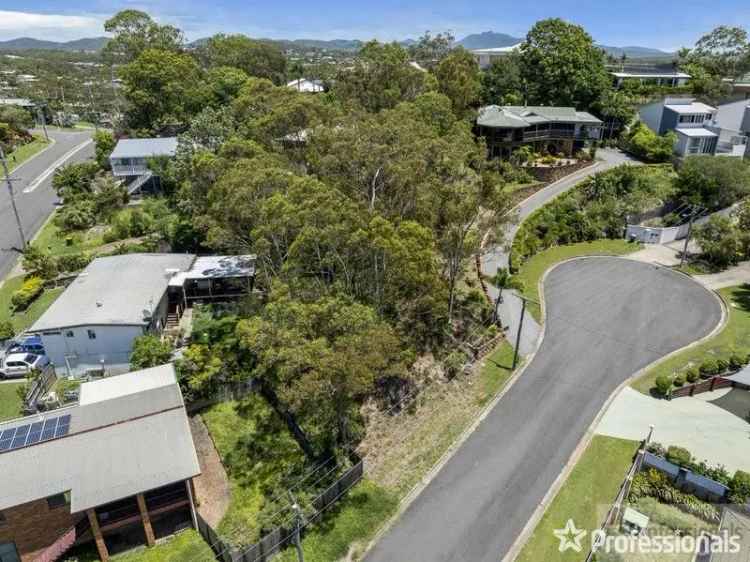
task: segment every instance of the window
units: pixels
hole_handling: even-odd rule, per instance
[[[57,336],[61,335],[61,332],[57,331],[54,331],[50,332],[42,332],[42,335],[45,336]]]
[[[92,340],[96,339],[96,334],[94,330],[89,329],[87,330],[88,338]]]
[[[15,543],[9,542],[11,543],[0,543],[0,562],[20,562],[20,558],[16,548]]]
[[[65,336],[69,338],[70,338],[74,337],[74,333],[72,330],[68,330],[65,332]]]
[[[61,493],[47,498],[47,502],[49,509],[56,509],[65,506],[69,504],[69,493]]]

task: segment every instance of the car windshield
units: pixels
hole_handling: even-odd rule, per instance
[[[37,357],[36,355],[31,354],[27,354],[24,359],[27,363],[34,363]]]

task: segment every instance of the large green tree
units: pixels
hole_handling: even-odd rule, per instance
[[[718,158],[709,155],[689,156],[679,168],[676,183],[681,198],[692,203],[701,205],[710,210],[716,210],[727,207],[750,195],[750,165],[745,160],[738,158]]]
[[[483,104],[510,105],[521,105],[524,100],[524,91],[520,68],[520,58],[515,52],[493,60],[489,67],[481,75],[481,100]]]
[[[460,117],[466,116],[470,108],[478,102],[481,85],[478,65],[472,53],[459,46],[442,59],[435,69],[435,74],[438,81],[438,89],[451,100],[454,112]]]
[[[355,104],[371,112],[377,112],[383,109],[392,108],[402,101],[411,101],[426,90],[434,87],[434,79],[430,82],[430,75],[409,65],[409,53],[397,43],[382,44],[376,41],[370,41],[362,47],[353,66],[342,70],[337,74],[333,89],[338,98]]]
[[[605,67],[605,57],[603,51],[595,45],[592,38],[582,27],[557,18],[538,21],[528,33],[521,47],[521,77],[526,83],[529,104],[571,106],[581,109],[587,109],[599,99],[604,91],[610,87],[610,79]]]
[[[120,69],[120,74],[124,82],[124,95],[128,103],[126,121],[129,128],[138,131],[159,131],[165,127],[185,124],[193,115],[198,113],[209,97],[203,82],[204,76],[199,66],[193,57],[188,54],[154,49],[146,49],[134,60]]]
[[[247,75],[267,79],[277,84],[281,84],[286,76],[286,59],[282,51],[275,44],[265,41],[254,40],[243,35],[229,35],[219,34],[212,37],[198,49],[198,55],[207,67],[233,67],[243,70]]]
[[[284,286],[276,286],[259,315],[240,322],[237,329],[240,345],[254,356],[256,377],[261,382],[261,393],[284,420],[306,456],[314,461],[327,456],[342,446],[350,445],[362,435],[361,404],[364,398],[373,393],[379,380],[405,377],[404,355],[398,338],[391,328],[379,319],[372,309],[341,296],[334,295],[311,301],[297,299]]]
[[[184,36],[180,30],[170,25],[162,25],[157,23],[146,13],[132,9],[128,9],[119,12],[104,23],[104,30],[114,35],[106,44],[102,53],[105,60],[111,64],[116,63],[121,64],[131,62],[147,49],[156,49],[166,51],[180,51],[184,44]]]
[[[688,61],[702,65],[709,73],[723,77],[734,78],[746,71],[750,66],[750,44],[746,30],[740,27],[724,26],[719,26],[701,37],[696,43],[694,48],[688,53]]]

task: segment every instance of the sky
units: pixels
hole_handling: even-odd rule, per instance
[[[191,40],[217,33],[243,33],[253,37],[275,38],[362,39],[398,40],[417,37],[427,30],[434,32],[450,31],[459,39],[468,34],[490,30],[522,37],[537,20],[549,17],[560,17],[584,26],[598,43],[616,46],[636,45],[671,50],[691,45],[703,34],[720,25],[735,25],[750,29],[750,2],[743,0],[535,0],[525,2],[501,0],[371,0],[365,1],[335,0],[114,0],[3,0],[0,4],[0,40],[24,36],[60,41],[103,35],[103,21],[121,9],[131,8],[143,10],[159,21],[180,27]]]

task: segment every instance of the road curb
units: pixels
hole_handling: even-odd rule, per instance
[[[532,535],[544,515],[588,447],[596,434],[595,430],[612,403],[623,390],[653,367],[690,348],[696,346],[713,337],[726,325],[727,313],[726,304],[716,291],[707,288],[690,276],[682,272],[659,266],[653,266],[686,276],[694,283],[713,295],[719,301],[721,316],[717,325],[705,336],[667,354],[650,363],[637,371],[619,385],[609,396],[589,426],[563,468],[506,554],[501,562],[511,562],[515,561]],[[548,268],[538,282],[542,318],[545,319],[546,311],[543,284],[550,272],[563,264],[579,260],[595,258],[611,258],[643,263],[624,256],[589,255],[573,257],[557,263]],[[539,339],[543,340],[546,321],[542,325],[542,332]]]
[[[512,387],[531,363],[541,344],[542,337],[540,337],[533,352],[523,358],[523,364],[513,373],[504,386],[482,410],[469,426],[459,435],[433,466],[417,484],[400,500],[398,510],[381,527],[369,542],[365,549],[357,559],[362,560],[399,519],[414,501],[439,473],[442,468],[449,462],[454,455]]]

